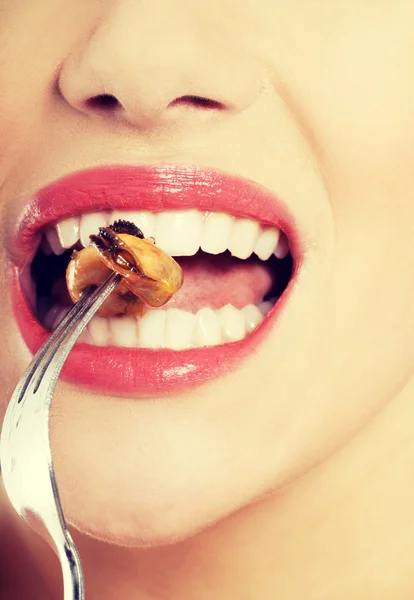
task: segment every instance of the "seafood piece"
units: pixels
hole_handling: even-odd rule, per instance
[[[181,268],[175,260],[155,245],[154,238],[145,238],[140,229],[131,222],[120,220],[111,225],[99,228],[99,235],[90,235],[91,245],[78,252],[74,252],[66,272],[66,280],[69,293],[73,301],[77,302],[86,288],[97,286],[114,270],[124,278],[97,313],[106,317],[124,314],[142,315],[146,305],[153,307],[162,307],[183,284],[183,276]]]

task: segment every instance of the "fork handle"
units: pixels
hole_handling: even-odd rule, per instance
[[[67,541],[59,554],[63,578],[64,596],[64,600],[85,600],[85,595],[83,571],[79,554],[68,531],[66,533]]]

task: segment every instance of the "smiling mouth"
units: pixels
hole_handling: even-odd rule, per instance
[[[97,233],[99,228],[120,219],[134,222],[147,237],[154,237],[156,244],[180,264],[184,275],[184,285],[163,308],[146,310],[142,316],[120,315],[111,317],[97,316],[93,318],[70,354],[62,373],[64,379],[107,393],[145,394],[162,393],[198,385],[240,366],[242,360],[253,352],[272,328],[292,288],[301,263],[300,243],[291,218],[286,209],[271,193],[253,182],[211,170],[184,165],[158,165],[154,166],[95,168],[69,175],[39,191],[30,202],[18,225],[9,253],[15,266],[12,285],[14,313],[24,340],[32,352],[37,351],[72,305],[67,291],[65,273],[73,251],[89,245],[89,235]]]
[[[91,345],[180,350],[218,345],[242,340],[260,325],[288,285],[292,272],[292,260],[287,239],[278,227],[261,224],[257,221],[238,217],[225,213],[191,209],[186,211],[138,212],[116,211],[109,213],[105,211],[93,212],[62,219],[44,229],[39,247],[31,264],[25,271],[23,277],[29,303],[40,324],[52,332],[73,305],[67,291],[65,273],[73,251],[89,245],[89,236],[119,219],[127,220],[137,224],[146,237],[153,237],[160,248],[177,260],[184,272],[184,285],[163,309],[147,309],[142,317],[119,315],[111,317],[97,316],[92,319],[79,341]]]

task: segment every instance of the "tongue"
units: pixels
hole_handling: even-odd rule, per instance
[[[229,303],[240,309],[249,304],[259,304],[272,287],[272,276],[265,263],[261,263],[257,258],[253,257],[247,260],[234,259],[228,252],[219,256],[213,256],[200,252],[192,257],[180,257],[176,259],[182,268],[184,275],[184,283],[182,287],[167,304],[165,308],[176,307],[194,313],[204,307],[218,309]]]

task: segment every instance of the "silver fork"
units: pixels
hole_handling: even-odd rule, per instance
[[[0,443],[1,470],[6,491],[15,510],[28,524],[34,522],[44,530],[55,545],[62,569],[64,588],[64,600],[84,600],[85,592],[83,572],[79,554],[67,528],[61,505],[52,460],[49,435],[49,422],[51,402],[59,374],[70,351],[89,321],[120,281],[120,276],[113,272],[97,289],[86,292],[65,317],[45,344],[34,357],[30,365],[18,384],[9,403],[2,429]]]

